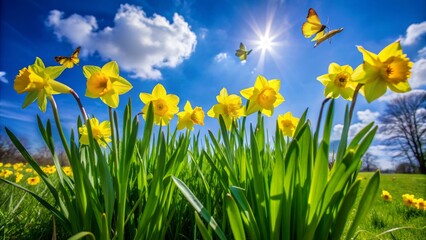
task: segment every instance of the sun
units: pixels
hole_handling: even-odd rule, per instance
[[[272,51],[272,46],[274,45],[273,38],[267,35],[264,35],[260,36],[258,41],[257,42],[257,46],[260,50],[265,51]]]

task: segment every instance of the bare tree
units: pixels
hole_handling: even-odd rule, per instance
[[[366,153],[365,153],[362,159],[362,167],[361,171],[365,171],[369,172],[377,170],[378,168],[375,162],[377,159],[377,157],[369,152],[368,152]]]
[[[382,125],[380,131],[388,138],[383,142],[393,150],[401,152],[397,157],[411,164],[417,163],[421,173],[426,174],[426,95],[426,91],[422,91],[420,92],[414,92],[410,94],[395,98],[386,104],[386,108],[383,115],[379,119]]]

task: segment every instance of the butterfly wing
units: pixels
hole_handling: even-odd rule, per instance
[[[335,29],[328,32],[324,35],[322,37],[318,38],[314,46],[315,47],[317,46],[326,40],[329,39],[335,35],[341,32],[342,30],[343,32],[343,28],[338,28],[340,29]]]
[[[309,38],[318,33],[322,31],[326,28],[326,26],[322,24],[316,12],[313,8],[310,8],[308,12],[308,17],[307,15],[306,21],[302,26],[302,34],[307,38]]]
[[[73,64],[78,64],[80,60],[78,57],[78,56],[80,52],[81,47],[78,47],[72,54],[70,58]]]
[[[241,61],[246,60],[247,56],[251,51],[251,49],[248,53],[245,46],[243,43],[240,43],[240,48],[236,50],[236,54],[235,54]]]
[[[67,68],[72,68],[74,65],[79,63],[79,59],[78,56],[80,52],[81,47],[78,47],[71,55],[70,57],[60,56],[56,56],[54,59],[60,64],[66,67]]]

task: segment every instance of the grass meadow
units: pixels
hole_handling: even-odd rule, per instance
[[[419,174],[381,174],[380,190],[388,190],[394,199],[390,202],[385,202],[378,196],[368,214],[358,227],[356,239],[423,239],[426,234],[426,211],[421,211],[404,205],[401,196],[406,193],[413,194],[418,198],[426,198],[426,176]],[[50,239],[54,232],[54,223],[56,228],[55,232],[57,239],[65,239],[70,237],[70,232],[59,224],[53,222],[52,214],[28,193],[0,181],[0,239]],[[170,229],[170,232],[176,231],[180,233],[174,237],[177,239],[194,239],[194,222],[190,218],[194,215],[181,218],[187,220],[170,226],[178,226],[182,229]],[[54,200],[49,196],[47,188],[42,182],[33,186],[28,184],[25,180],[34,175],[30,172],[25,172],[27,168],[23,167],[21,172],[23,172],[24,176],[21,183],[42,197]],[[179,204],[176,206],[182,214],[191,214],[193,211],[185,199],[181,198],[179,193],[175,192],[177,198],[179,198]],[[364,188],[372,173],[361,172],[358,176],[361,180],[361,188]],[[6,167],[2,165],[1,170],[9,169],[13,171],[13,167]],[[354,215],[350,215],[348,222],[351,222]],[[357,202],[354,206],[358,206],[359,196]],[[15,173],[9,177],[15,177]]]

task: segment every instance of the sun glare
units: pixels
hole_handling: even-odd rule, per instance
[[[273,39],[270,37],[266,35],[262,36],[260,36],[258,43],[258,47],[263,51],[267,50],[268,51],[272,51]]]

